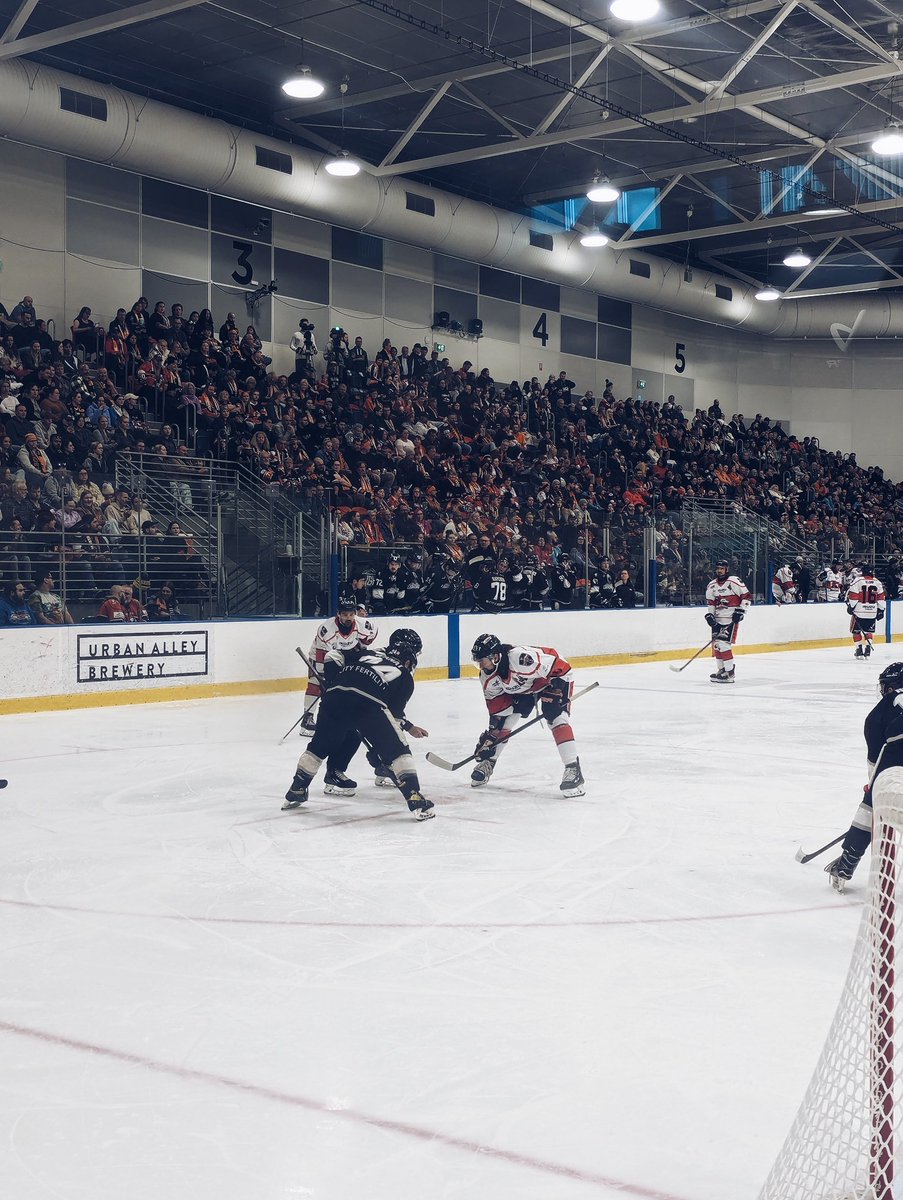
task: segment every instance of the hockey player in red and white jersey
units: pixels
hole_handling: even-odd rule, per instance
[[[851,618],[850,627],[855,647],[854,657],[859,658],[867,658],[871,656],[876,621],[883,619],[885,611],[886,597],[884,586],[874,575],[873,570],[866,564],[860,564],[852,579],[847,594],[847,611]]]
[[[733,683],[735,679],[735,665],[731,648],[736,640],[738,628],[752,602],[752,597],[746,585],[737,577],[730,574],[729,564],[722,560],[715,564],[715,576],[708,584],[706,590],[707,613],[705,618],[712,632],[712,651],[719,668],[709,677],[712,681],[720,683]]]
[[[312,642],[308,656],[310,660],[321,672],[327,655],[332,651],[364,650],[372,644],[377,636],[377,628],[370,620],[358,614],[358,603],[353,594],[340,596],[335,617],[328,619],[320,625]],[[300,736],[312,737],[316,725],[315,715],[312,710],[320,698],[322,690],[319,682],[312,675],[309,679],[304,699],[304,712],[299,732]]]
[[[836,602],[840,600],[843,586],[838,564],[834,565],[828,564],[816,573],[816,599],[821,602]]]
[[[772,594],[776,604],[790,604],[797,602],[797,581],[792,567],[788,564],[783,564],[776,571],[772,580]]]
[[[471,786],[484,786],[491,777],[506,740],[520,719],[532,716],[537,703],[552,734],[565,769],[559,790],[565,796],[582,796],[586,790],[570,720],[570,704],[574,682],[572,668],[553,648],[504,644],[493,634],[482,634],[474,642],[471,655],[480,668],[480,680],[489,714],[489,727],[480,737],[475,750],[476,765],[471,775]]]

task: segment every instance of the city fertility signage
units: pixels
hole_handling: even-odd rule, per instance
[[[208,633],[203,629],[161,633],[123,632],[77,635],[77,683],[85,683],[137,680],[172,679],[208,675]]]

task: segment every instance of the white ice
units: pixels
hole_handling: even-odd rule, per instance
[[[851,648],[739,658],[734,688],[710,684],[704,659],[677,675],[664,663],[580,671],[603,686],[575,705],[573,720],[588,788],[582,799],[560,798],[561,762],[544,727],[530,729],[507,749],[488,789],[471,790],[468,768],[451,775],[423,763],[422,785],[440,812],[436,821],[415,823],[397,792],[376,788],[362,755],[350,770],[361,786],[354,799],[324,796],[320,776],[304,809],[279,811],[302,740],[278,741],[300,712],[296,694],[5,717],[0,805],[0,1189],[9,1200],[583,1200],[753,1200],[783,1140],[823,1043],[847,967],[867,878],[864,865],[844,897],[831,892],[822,869],[830,855],[802,867],[793,858],[799,842],[811,850],[847,828],[860,796],[866,766],[861,731],[881,666],[897,656],[885,644],[868,664],[853,661]],[[408,714],[432,731],[427,747],[453,760],[469,753],[485,721],[476,680],[419,684]]]

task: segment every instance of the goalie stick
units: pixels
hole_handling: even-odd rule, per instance
[[[455,771],[476,759],[475,753],[457,762],[450,762],[431,751],[426,754],[427,761],[440,768],[449,771]],[[544,719],[542,715],[538,715],[525,723],[511,733],[505,741],[509,741],[514,737],[523,732],[531,726]],[[598,687],[600,683],[596,681],[577,692],[571,698],[571,703]]]
[[[814,859],[822,854],[826,851],[842,842],[846,836],[846,832],[820,848],[807,854],[803,850],[801,846],[798,849],[795,856],[797,862],[802,863],[806,863]]]
[[[673,672],[680,673],[700,656],[704,651],[710,647],[715,639],[713,635],[706,644],[701,647],[691,658],[680,667],[670,664],[669,669]]]

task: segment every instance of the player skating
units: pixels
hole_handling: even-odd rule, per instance
[[[867,716],[864,725],[869,775],[869,781],[852,823],[844,838],[841,855],[825,868],[830,877],[832,886],[842,893],[871,841],[872,833],[872,789],[876,776],[890,767],[903,767],[903,662],[894,662],[881,672],[878,682],[881,698]]]
[[[853,577],[847,593],[847,611],[850,616],[850,628],[855,646],[854,657],[862,659],[870,657],[873,647],[873,641],[876,622],[883,619],[886,600],[883,584],[875,577],[872,569],[866,564],[860,564],[857,572]]]
[[[319,626],[310,648],[309,658],[317,671],[321,671],[327,656],[333,650],[345,651],[368,648],[377,637],[377,629],[370,620],[357,613],[358,600],[350,592],[339,597],[336,616],[327,620]],[[313,708],[322,695],[321,682],[312,670],[309,676],[304,699],[304,711],[299,732],[299,736],[312,737],[316,722]]]
[[[307,749],[299,759],[294,778],[282,806],[284,810],[294,809],[307,801],[309,786],[324,760],[347,749],[351,737],[365,740],[377,759],[388,766],[411,811],[419,821],[434,817],[433,804],[421,794],[419,779],[405,734],[417,738],[426,737],[428,732],[406,719],[404,709],[414,690],[413,673],[422,642],[414,630],[399,629],[392,632],[385,652],[368,650],[355,657],[354,661],[339,668],[324,694],[314,733]]]
[[[478,787],[488,784],[506,740],[520,719],[532,716],[536,703],[540,704],[542,715],[551,731],[565,769],[559,790],[567,796],[582,796],[586,790],[570,720],[570,704],[574,680],[571,666],[552,648],[503,644],[494,634],[482,634],[474,642],[471,655],[480,668],[480,680],[489,713],[489,727],[479,738],[475,752],[476,764],[471,775],[471,786]]]
[[[735,666],[732,649],[737,636],[738,626],[752,602],[752,597],[746,585],[737,577],[730,574],[729,563],[720,560],[715,567],[715,576],[708,584],[706,590],[707,613],[705,619],[712,631],[712,652],[718,666],[718,670],[709,677],[716,683],[733,683],[735,678]]]

